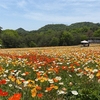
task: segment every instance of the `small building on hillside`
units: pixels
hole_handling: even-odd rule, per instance
[[[87,40],[91,43],[100,43],[100,37],[91,37]]]

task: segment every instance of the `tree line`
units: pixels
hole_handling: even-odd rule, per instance
[[[3,30],[2,26],[1,28],[0,26],[0,43],[2,46],[2,48],[16,48],[33,47],[38,47],[55,46],[67,46],[76,45],[80,44],[80,41],[83,40],[87,40],[92,37],[100,37],[100,25],[99,23],[85,22],[80,22],[78,23],[74,23],[70,25],[60,24],[49,24],[44,26],[37,30],[27,31],[25,29],[21,28],[19,28],[15,30],[9,29]]]

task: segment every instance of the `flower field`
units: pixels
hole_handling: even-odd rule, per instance
[[[100,100],[100,46],[90,47],[82,47],[74,46],[72,47],[53,47],[43,48],[13,49],[1,49],[0,52],[0,100]]]

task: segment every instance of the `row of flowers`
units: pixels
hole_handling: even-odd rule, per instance
[[[100,82],[100,47],[81,48],[75,47],[62,47],[58,48],[48,48],[34,49],[28,50],[22,51],[24,50],[17,51],[19,50],[11,51],[1,50],[0,55],[0,99],[5,100],[5,98],[9,100],[27,100],[25,99],[34,100],[32,99],[37,100],[41,99],[46,100],[55,99],[53,100],[61,99],[63,100],[65,96],[68,100],[68,97],[79,96],[83,97],[81,94],[85,91],[82,91],[88,87],[89,91],[90,89],[89,94],[93,92],[95,96],[96,97],[98,89]],[[68,94],[72,93],[71,94],[71,95]]]

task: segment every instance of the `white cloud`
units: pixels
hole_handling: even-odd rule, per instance
[[[26,0],[21,0],[16,4],[20,7],[25,7],[27,4]]]
[[[8,6],[3,4],[0,4],[0,8],[1,7],[5,9],[8,9]]]
[[[29,21],[30,21],[30,24],[33,25],[33,22],[37,22],[37,26],[39,26],[45,23],[63,23],[70,24],[76,22],[88,21],[95,22],[100,22],[99,15],[100,17],[100,0],[1,0],[0,5],[0,14],[2,18],[0,19],[7,19],[8,17],[12,19],[14,19],[9,21],[13,22],[15,18],[15,23],[17,19],[20,23],[21,20],[24,26],[25,25],[24,22]],[[6,20],[2,20],[3,24],[5,21]]]
[[[48,22],[61,23],[72,24],[70,23],[85,21],[97,22],[100,21],[99,16],[100,16],[99,12],[96,12],[95,14],[91,12],[85,11],[87,12],[85,12],[81,14],[80,12],[80,15],[78,14],[71,16],[73,15],[63,15],[59,14],[61,15],[53,14],[49,14],[37,12],[33,12],[25,14],[24,17],[31,20],[35,20],[43,22]]]

